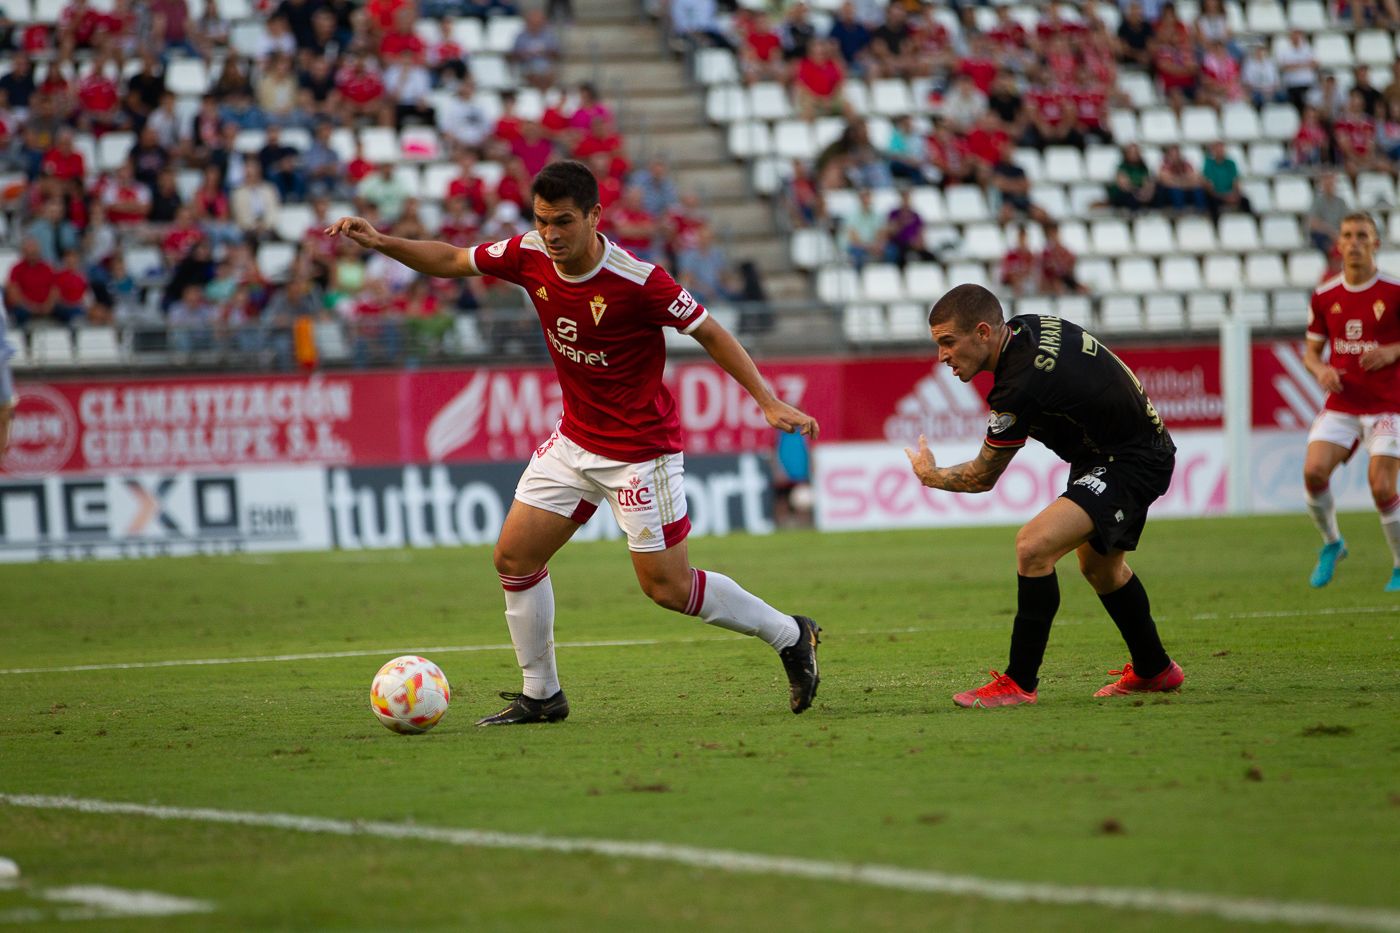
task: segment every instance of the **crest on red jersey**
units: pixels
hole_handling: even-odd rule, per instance
[[[1373,305],[1373,311],[1378,322],[1383,314],[1386,307],[1384,302],[1378,299]]]
[[[603,315],[607,309],[607,305],[602,295],[595,295],[590,303],[590,308],[595,325],[599,324]]]

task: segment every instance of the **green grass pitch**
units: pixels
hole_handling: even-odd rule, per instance
[[[1050,643],[1037,708],[957,711],[949,698],[1005,664],[1015,591],[1011,528],[693,540],[693,563],[730,574],[780,608],[812,615],[825,627],[822,688],[812,711],[790,715],[780,663],[767,647],[651,606],[638,591],[622,543],[572,544],[552,562],[561,672],[574,712],[565,724],[481,731],[472,721],[502,706],[494,691],[520,687],[511,650],[430,652],[454,685],[453,708],[431,734],[401,738],[380,727],[368,709],[368,682],[384,659],[416,648],[507,644],[498,585],[486,549],[343,553],[0,567],[0,670],[351,651],[358,657],[0,675],[0,792],[571,837],[647,841],[830,861],[872,863],[1027,883],[1148,889],[1400,911],[1400,598],[1382,593],[1390,562],[1373,513],[1342,516],[1353,554],[1326,591],[1307,588],[1317,537],[1303,517],[1151,522],[1134,565],[1148,588],[1166,645],[1188,674],[1180,695],[1096,702],[1090,696],[1127,657],[1116,631],[1070,559],[1059,566],[1063,603]],[[0,892],[0,920],[54,916],[43,890],[79,883],[148,890],[211,902],[208,915],[101,921],[101,930],[775,930],[1087,930],[1118,924],[1146,930],[1240,930],[1238,920],[1137,910],[1016,903],[584,854],[533,852],[0,805],[0,853],[22,866],[22,883]],[[654,640],[626,646],[566,647],[598,640]]]

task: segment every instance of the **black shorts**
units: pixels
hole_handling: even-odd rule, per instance
[[[1129,551],[1135,550],[1144,527],[1150,505],[1168,491],[1174,467],[1174,452],[1150,459],[1111,458],[1072,464],[1067,488],[1061,496],[1081,507],[1091,518],[1095,531],[1088,542],[1099,554],[1107,554],[1110,550]]]

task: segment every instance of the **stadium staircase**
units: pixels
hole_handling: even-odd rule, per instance
[[[616,109],[630,159],[639,168],[652,156],[661,156],[669,162],[679,191],[695,190],[732,261],[752,261],[757,266],[768,298],[776,304],[812,302],[811,278],[792,264],[787,235],[776,225],[770,202],[754,190],[750,168],[730,154],[725,128],[710,121],[706,114],[706,88],[694,79],[688,63],[668,46],[663,28],[646,13],[642,3],[613,0],[573,0],[575,21],[564,30],[565,48],[564,85],[590,80]],[[811,333],[812,326],[821,327],[828,319],[805,316],[785,319],[779,315],[777,331],[767,339],[783,342],[785,325],[802,328],[802,342],[820,337]],[[829,341],[839,341],[839,331],[833,328]]]

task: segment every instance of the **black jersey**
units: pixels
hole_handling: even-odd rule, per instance
[[[1159,459],[1174,453],[1175,448],[1161,419],[1134,374],[1115,354],[1076,324],[1051,316],[1021,315],[1008,321],[1009,335],[994,372],[994,385],[986,400],[991,408],[985,442],[995,448],[1022,447],[1028,437],[1035,438],[1070,464],[1108,457]]]

